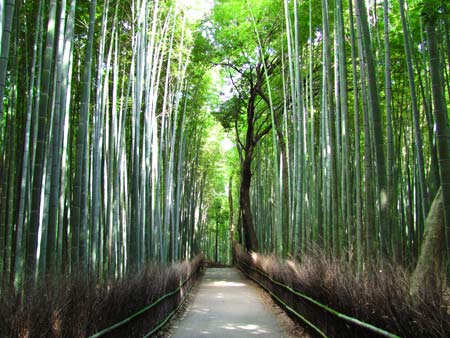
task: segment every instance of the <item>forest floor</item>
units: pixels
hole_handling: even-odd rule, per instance
[[[292,338],[297,337],[309,337],[303,330],[288,317],[282,309],[278,307],[266,293],[256,286],[237,270],[233,268],[208,268],[198,284],[194,288],[190,297],[190,301],[183,312],[172,324],[166,332],[166,337],[178,338],[221,337],[276,337]]]

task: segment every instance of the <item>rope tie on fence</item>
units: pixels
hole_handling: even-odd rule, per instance
[[[330,313],[341,319],[361,327],[385,337],[392,338],[400,338],[399,336],[390,332],[358,319],[344,314],[327,306],[308,296],[296,290],[291,287],[273,279],[266,273],[256,268],[251,266],[242,260],[242,264],[261,275],[269,280],[273,283],[287,290],[293,294],[302,298]],[[321,331],[317,331],[315,326],[311,326],[309,322],[302,318],[303,316],[296,314],[300,319],[304,321],[321,335]],[[279,297],[275,297],[277,300],[291,312],[292,312],[289,306],[282,301]],[[272,295],[274,294],[270,291],[267,291]],[[255,281],[255,279],[248,276],[253,280]],[[263,286],[266,291],[267,287]],[[260,285],[262,283],[256,282]]]
[[[167,293],[159,298],[155,301],[128,317],[88,337],[89,338],[95,338],[100,337],[128,323],[137,317],[141,315],[157,305],[164,300],[178,292],[192,277],[198,273],[200,265],[196,270],[189,275],[177,288]],[[156,332],[167,323],[167,322],[179,309],[182,305],[186,299],[192,287],[192,284],[188,291],[181,301],[179,305],[170,313],[155,327],[148,333],[144,337],[148,337],[152,334]]]

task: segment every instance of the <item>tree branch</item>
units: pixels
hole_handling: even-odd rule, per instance
[[[243,76],[244,76],[244,74],[241,69],[240,69],[235,65],[228,61],[226,62],[216,63],[213,65],[220,66],[230,68],[231,68]]]
[[[256,134],[253,141],[253,145],[255,145],[259,142],[261,138],[270,132],[272,128],[272,124],[269,124],[260,132]]]
[[[239,89],[232,76],[231,72],[230,71],[229,76],[231,81],[234,88],[238,93],[239,94],[239,98],[242,99],[244,98],[243,94],[240,89]]]
[[[237,143],[241,150],[242,148],[243,150],[244,146],[241,140],[240,139],[238,128],[238,123],[237,119],[238,121],[237,117],[234,122],[235,122],[235,126],[236,140]]]

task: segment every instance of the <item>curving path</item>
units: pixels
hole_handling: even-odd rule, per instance
[[[281,329],[270,309],[262,302],[254,288],[238,270],[231,268],[209,268],[201,279],[197,292],[188,308],[184,317],[174,326],[172,338],[178,338],[225,337],[229,338],[234,337],[283,337]]]

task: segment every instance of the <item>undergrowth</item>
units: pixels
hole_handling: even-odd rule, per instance
[[[186,261],[166,267],[162,267],[156,264],[149,265],[137,273],[120,280],[114,279],[102,282],[75,273],[65,276],[42,278],[37,285],[31,289],[22,297],[13,290],[5,293],[0,300],[0,337],[28,338],[43,337],[87,337],[128,317],[179,286],[181,282],[200,268],[203,262],[203,258],[199,256],[190,261]],[[104,336],[107,337],[135,337],[142,336],[148,332],[166,317],[179,303],[196,278],[192,278],[181,290],[134,320]]]
[[[275,257],[246,253],[238,246],[235,253],[239,267],[252,277],[265,285],[288,305],[309,319],[330,337],[379,337],[379,335],[344,321],[273,283],[248,267],[245,263],[266,273],[274,280],[278,281],[302,293],[339,312],[368,323],[402,337],[418,338],[448,337],[450,330],[450,317],[448,300],[443,296],[443,290],[431,290],[425,299],[417,300],[412,299],[409,294],[409,285],[410,273],[400,267],[385,264],[384,269],[372,269],[357,275],[353,266],[340,260],[327,258],[318,252],[302,258],[302,263],[292,260],[285,260]]]

